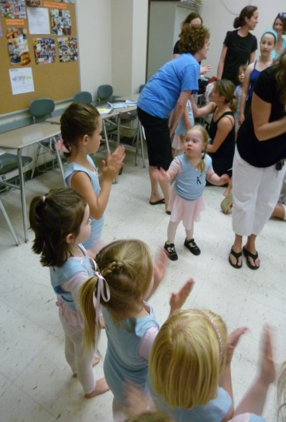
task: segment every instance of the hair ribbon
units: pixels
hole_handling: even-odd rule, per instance
[[[210,317],[205,313],[203,311],[199,310],[196,309],[195,311],[205,317],[209,322],[212,326],[216,335],[218,342],[219,346],[220,362],[221,364],[223,359],[222,342],[222,338],[220,333],[217,327],[211,317]]]
[[[69,153],[70,152],[66,147],[64,144],[64,142],[62,138],[61,138],[56,142],[55,146],[56,150],[66,153]]]
[[[97,271],[95,271],[95,275],[97,276],[98,280],[97,286],[96,305],[95,309],[96,311],[96,322],[100,324],[100,317],[101,305],[100,301],[102,297],[104,302],[108,302],[110,299],[110,290],[107,282],[105,278]],[[105,287],[105,292],[104,290]]]

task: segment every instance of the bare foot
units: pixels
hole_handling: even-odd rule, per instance
[[[237,258],[231,253],[230,252],[229,258],[232,263],[235,267],[236,264],[239,268],[240,267],[242,266],[242,254]],[[234,245],[233,244],[232,250],[237,253],[242,253],[242,249],[241,247],[237,247]]]
[[[109,391],[109,387],[107,383],[106,382],[105,378],[102,378],[96,381],[96,386],[92,393],[86,394],[85,395],[86,398],[92,398],[96,396],[104,393],[108,391]]]

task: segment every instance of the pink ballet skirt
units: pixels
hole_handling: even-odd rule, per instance
[[[200,221],[200,212],[205,210],[205,206],[204,201],[202,195],[197,199],[193,201],[189,201],[182,198],[177,194],[174,185],[173,185],[171,189],[169,205],[168,206],[168,210],[171,211],[171,215],[170,220],[173,222],[183,221],[184,227],[191,230],[193,222],[197,222]]]
[[[172,148],[176,150],[181,150],[182,152],[183,148],[183,143],[180,138],[180,135],[176,135],[175,133],[172,144]]]

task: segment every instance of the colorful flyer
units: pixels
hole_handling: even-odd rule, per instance
[[[59,56],[59,60],[60,62],[64,62],[77,61],[78,59],[78,53],[77,38],[71,37],[64,37],[58,39]]]
[[[24,66],[28,65],[31,61],[29,51],[27,39],[27,29],[17,28],[12,27],[7,29],[6,37],[8,40],[8,48],[10,59],[10,65],[19,65]]]
[[[44,37],[42,38],[34,38],[33,40],[33,44],[35,59],[36,64],[42,65],[43,64],[50,64],[54,63],[56,58],[55,41],[53,38]]]
[[[23,93],[34,92],[34,84],[33,79],[32,68],[19,68],[15,69],[9,69],[10,81],[11,82],[12,94],[15,95],[21,94]]]
[[[35,8],[28,8],[29,31],[30,34],[50,34],[50,30],[49,19],[48,9],[44,8],[40,8],[39,7]]]
[[[65,10],[51,9],[50,12],[51,20],[51,24],[52,34],[61,36],[64,35],[71,35],[71,15],[69,10]]]
[[[26,9],[25,0],[11,0],[7,1],[3,0],[0,0],[0,6],[1,16],[5,18],[16,19],[25,19],[26,17]]]

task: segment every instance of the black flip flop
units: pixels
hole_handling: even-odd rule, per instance
[[[252,265],[250,262],[249,258],[252,258],[254,263],[257,258],[258,258],[258,254],[256,251],[256,254],[253,254],[250,252],[244,247],[243,248],[243,253],[246,259],[246,261],[247,265],[250,269],[255,270],[259,269],[260,266]]]
[[[149,201],[149,204],[152,205],[165,204],[165,199],[163,198],[159,200],[154,202]]]
[[[237,252],[234,251],[232,247],[230,253],[229,257],[229,261],[230,265],[234,268],[239,269],[242,267],[242,262],[240,266],[238,263],[238,261],[241,256],[242,258],[242,251],[237,253]],[[236,264],[233,264],[230,258],[230,255],[233,255],[236,259]]]

